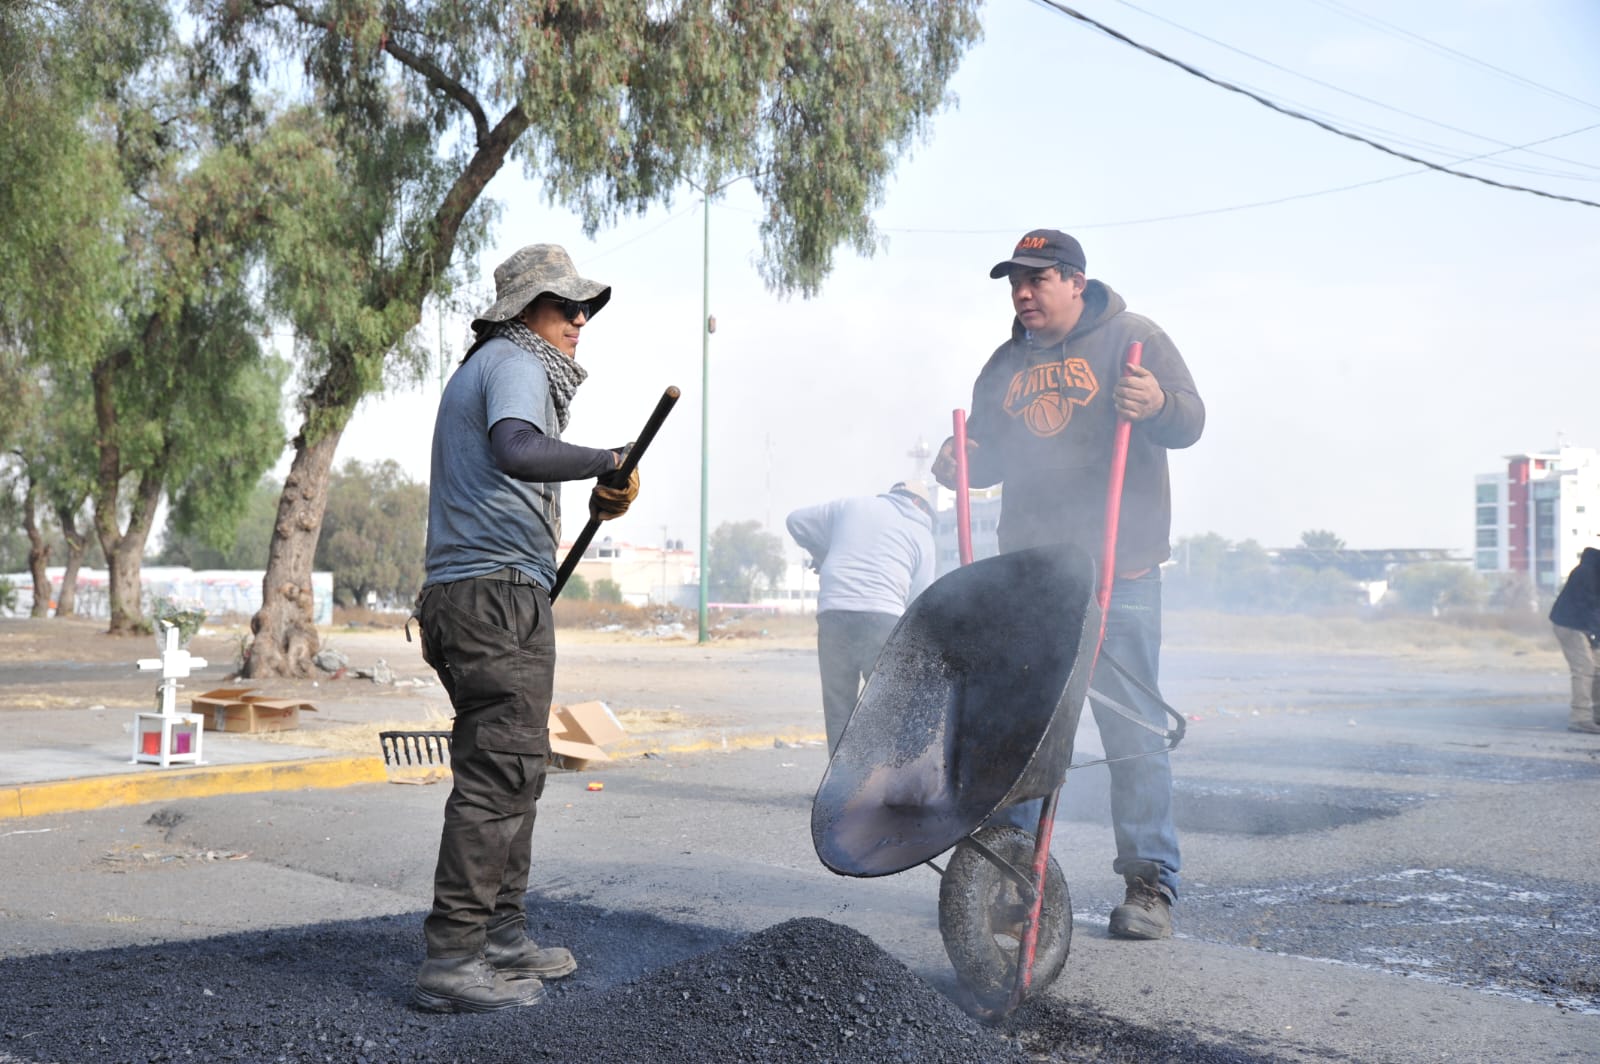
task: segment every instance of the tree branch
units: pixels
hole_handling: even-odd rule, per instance
[[[397,43],[392,37],[386,37],[383,48],[398,61],[421,74],[430,85],[458,103],[471,115],[475,133],[475,142],[481,149],[491,134],[487,117],[478,101],[460,82],[446,74],[439,66],[430,59],[414,52]]]
[[[403,65],[420,74],[430,85],[461,105],[472,118],[477,144],[481,147],[490,134],[488,118],[475,96],[431,59],[398,44],[390,34],[386,33],[383,39],[382,49]],[[290,11],[302,25],[330,33],[333,28],[307,7],[287,0],[267,0],[260,8],[282,7]]]

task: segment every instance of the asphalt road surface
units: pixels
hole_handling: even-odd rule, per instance
[[[1197,718],[1174,758],[1185,884],[1174,940],[1147,944],[1109,940],[1104,917],[1119,898],[1101,767],[1071,773],[1053,846],[1071,889],[1076,928],[1065,972],[1040,998],[996,1028],[970,1029],[942,1006],[963,997],[938,937],[936,873],[922,868],[874,881],[834,877],[816,861],[809,837],[810,800],[825,762],[815,745],[636,759],[552,779],[540,808],[530,909],[532,934],[573,947],[581,967],[537,1008],[483,1017],[430,1017],[407,1009],[445,792],[441,786],[370,785],[334,791],[235,796],[0,822],[0,1061],[191,1060],[741,1060],[1592,1060],[1600,1044],[1600,739],[1564,732],[1563,679],[1538,670],[1358,657],[1171,653],[1165,661],[1168,698]],[[570,696],[675,705],[706,721],[754,714],[791,715],[814,695],[814,661],[806,652],[753,649],[709,663],[745,681],[698,696],[696,653],[586,646],[568,655]],[[742,1032],[695,1055],[669,1032]],[[711,1005],[755,985],[766,988],[727,1016]],[[1095,755],[1092,733],[1082,734],[1079,757]],[[756,1001],[782,1003],[781,1024]]]

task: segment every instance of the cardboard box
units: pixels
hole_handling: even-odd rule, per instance
[[[255,693],[249,688],[220,688],[191,697],[192,712],[202,715],[204,730],[243,733],[248,733],[295,729],[299,727],[300,710],[317,711],[314,705],[294,699],[275,699]]]
[[[561,722],[568,737],[574,740],[602,747],[613,745],[625,737],[627,733],[616,717],[604,703],[599,701],[591,701],[567,707],[554,707],[554,713]]]
[[[618,720],[602,702],[594,701],[570,706],[552,706],[550,723],[550,739],[552,768],[582,770],[592,762],[611,760],[603,748],[625,737],[626,733]]]

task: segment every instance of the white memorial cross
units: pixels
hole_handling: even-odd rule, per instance
[[[180,645],[179,627],[163,619],[158,644],[161,648],[161,657],[153,659],[138,659],[137,666],[140,671],[160,670],[162,679],[158,687],[157,712],[135,712],[132,763],[156,763],[163,767],[176,763],[201,764],[203,716],[179,713],[175,702],[180,679],[187,678],[193,669],[206,667],[206,660],[192,655]]]
[[[207,667],[206,659],[195,657],[180,645],[180,632],[178,626],[164,620],[158,622],[163,630],[162,651],[159,659],[138,659],[137,666],[140,671],[161,670],[162,681],[158,688],[158,709],[164,716],[177,714],[176,703],[177,680],[190,676],[192,669]]]

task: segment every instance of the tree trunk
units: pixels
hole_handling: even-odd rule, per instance
[[[94,530],[107,561],[110,622],[107,634],[126,635],[139,631],[143,621],[140,571],[142,556],[158,503],[163,493],[164,477],[157,471],[166,468],[168,455],[164,452],[140,476],[133,498],[128,505],[129,520],[126,533],[118,525],[123,473],[114,390],[114,380],[129,358],[126,349],[98,362],[91,374],[97,427],[100,439],[95,484],[92,494]],[[159,318],[153,318],[146,330],[147,338],[159,332]]]
[[[132,635],[139,630],[143,621],[141,567],[143,539],[135,540],[130,535],[118,536],[111,548],[106,551],[108,570],[108,591],[110,603],[110,622],[107,633],[115,635]]]
[[[325,509],[332,464],[342,432],[343,425],[329,432],[308,445],[304,430],[295,441],[295,455],[281,495],[263,582],[263,605],[251,622],[253,640],[240,675],[247,678],[280,677],[306,678],[313,674],[314,659],[320,647],[316,626],[312,579],[313,563]]]
[[[56,617],[76,616],[76,584],[80,568],[87,549],[87,534],[76,528],[78,514],[68,507],[62,506],[56,511],[67,549],[63,579],[57,597]]]
[[[143,631],[143,615],[141,568],[143,552],[147,542],[155,508],[161,496],[161,479],[148,472],[141,480],[133,502],[127,532],[120,531],[115,520],[117,492],[111,493],[109,499],[97,498],[95,502],[95,521],[98,538],[107,561],[110,620],[107,634],[128,635]]]
[[[45,540],[37,520],[37,510],[40,493],[38,486],[30,475],[25,495],[23,511],[23,524],[29,542],[28,561],[33,584],[33,601],[29,616],[36,618],[47,617],[51,604],[53,590],[47,574],[50,546]]]

